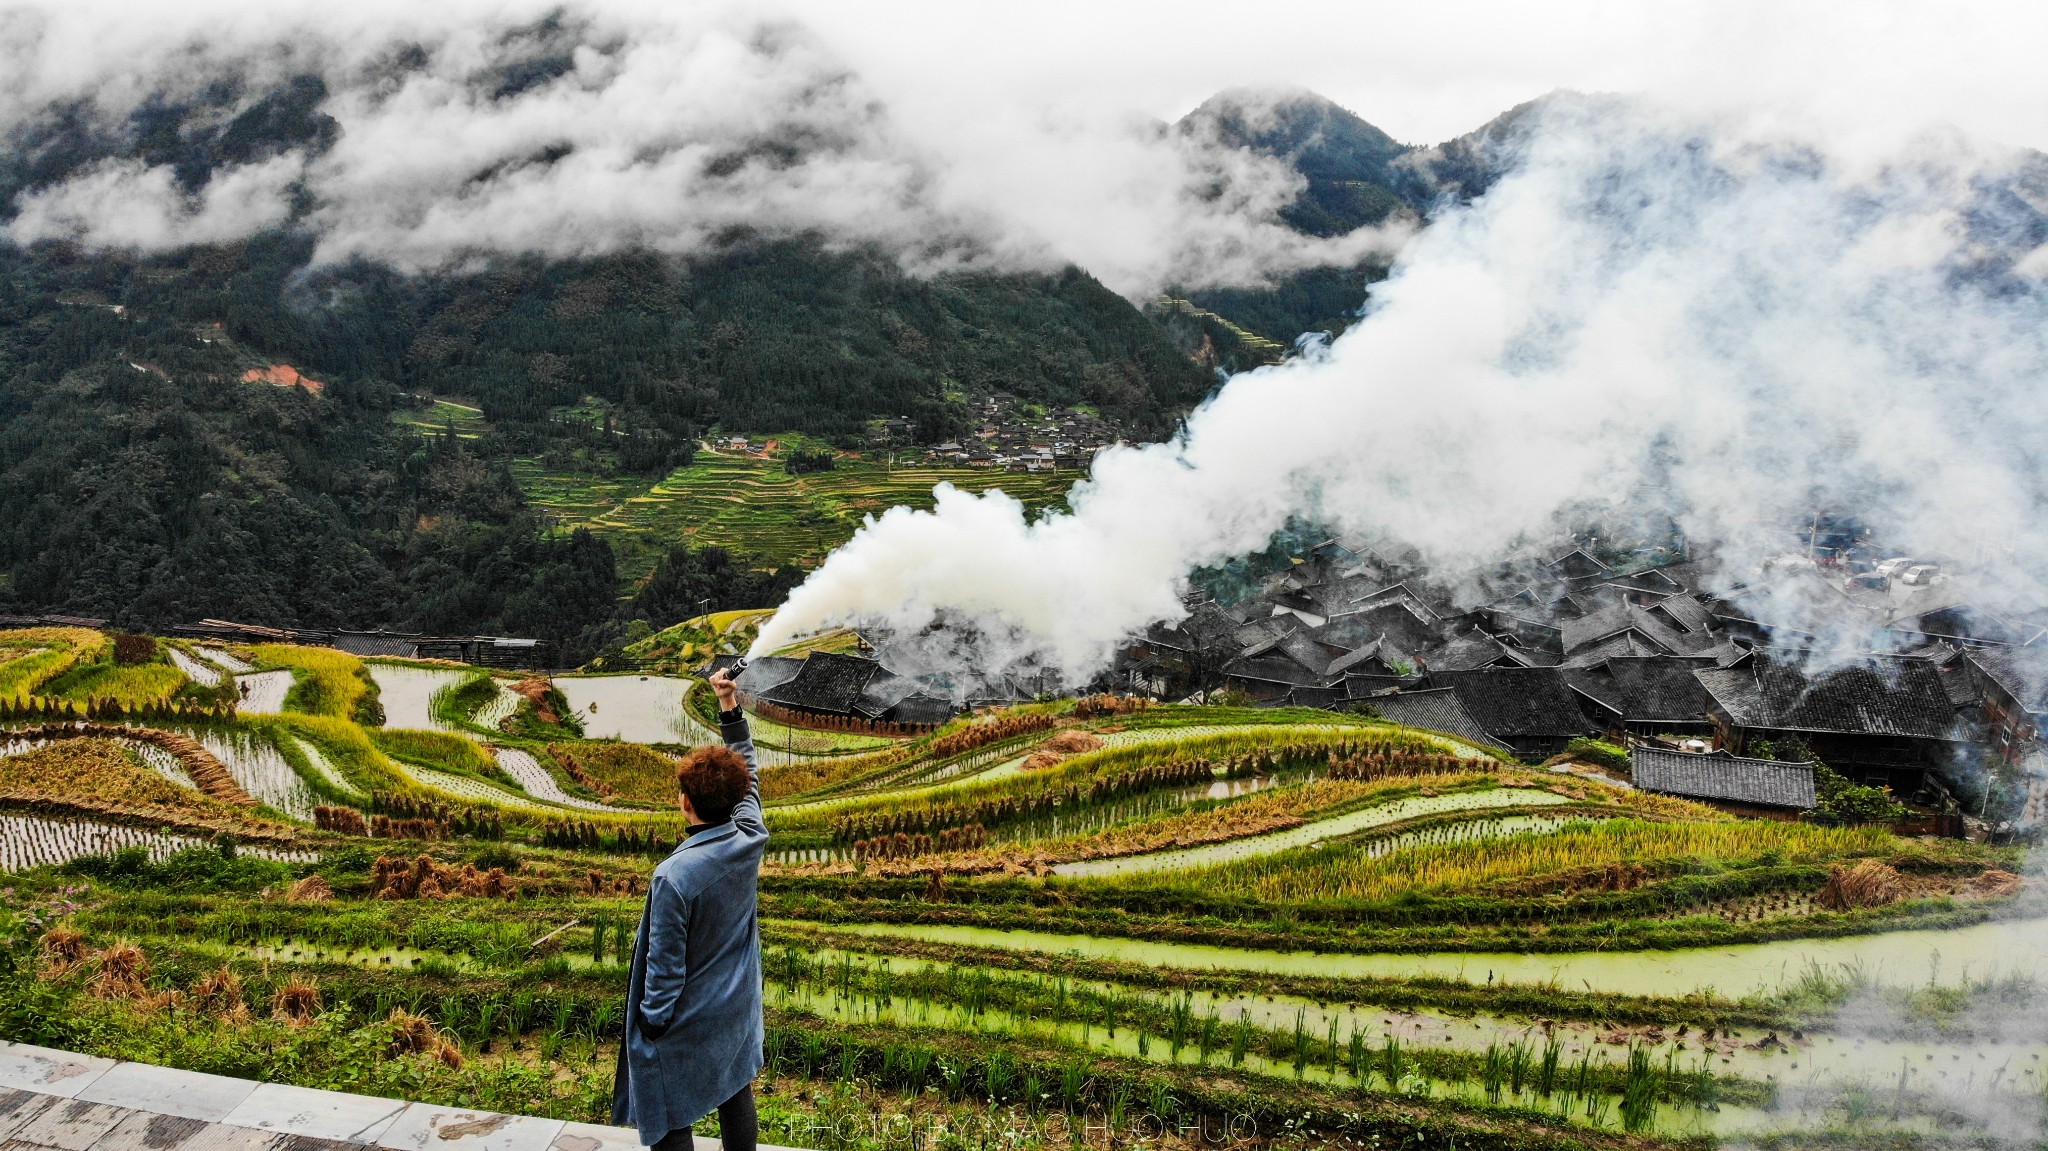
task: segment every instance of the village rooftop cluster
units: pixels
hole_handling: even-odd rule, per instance
[[[1495,599],[1462,610],[1414,564],[1332,541],[1312,549],[1233,604],[1196,597],[1185,620],[1152,627],[1125,650],[1115,675],[1127,689],[1164,698],[1235,696],[1260,704],[1372,711],[1400,723],[1447,731],[1536,760],[1561,753],[1576,740],[1600,735],[1633,750],[1635,775],[1662,773],[1670,791],[1767,809],[1811,806],[1812,773],[1743,753],[1795,741],[1856,783],[1884,787],[1956,831],[1983,807],[1958,800],[1986,770],[2014,770],[2029,783],[2028,816],[2039,816],[2048,766],[2038,735],[2048,699],[2048,627],[1995,612],[1974,601],[1972,580],[1908,557],[1871,558],[1848,546],[1786,557],[1741,586],[1716,594],[1703,587],[1703,564],[1686,560],[1621,572],[1582,548],[1494,573]],[[1823,604],[1838,632],[1877,637],[1874,648],[1852,660],[1816,660],[1798,620],[1776,617],[1770,604]]]

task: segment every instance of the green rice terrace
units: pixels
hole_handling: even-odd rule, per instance
[[[1333,1147],[1986,1146],[2038,1131],[2048,1091],[2039,1003],[2048,975],[2048,910],[2018,848],[1899,837],[1883,828],[1744,819],[1566,769],[1508,762],[1455,738],[1342,713],[1173,706],[1102,695],[992,710],[904,739],[759,725],[772,844],[762,883],[768,1062],[759,1086],[765,1142],[805,1147]],[[529,678],[446,663],[366,661],[326,648],[231,646],[43,628],[0,634],[0,885],[0,1038],[248,1078],[575,1120],[605,1119],[640,894],[650,867],[684,832],[673,804],[673,755],[713,736],[702,684],[652,673]],[[696,623],[709,646],[746,615]]]
[[[1023,503],[1032,514],[1049,507],[1063,508],[1067,489],[1080,477],[1073,471],[1029,473],[926,464],[911,450],[896,453],[903,462],[893,462],[887,452],[840,456],[832,469],[791,475],[781,458],[702,449],[693,463],[657,479],[626,475],[607,477],[548,469],[539,457],[517,460],[512,469],[529,501],[565,527],[587,527],[609,538],[620,551],[622,574],[644,575],[664,548],[683,541],[694,547],[717,545],[769,568],[789,563],[811,568],[852,535],[864,517],[897,506],[931,508],[933,488],[942,481],[975,493],[998,487]]]

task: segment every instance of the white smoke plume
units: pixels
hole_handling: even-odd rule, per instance
[[[1413,544],[1437,570],[1468,568],[1548,532],[1559,509],[1591,503],[1670,513],[1692,540],[1720,542],[1730,569],[1748,570],[1782,542],[1781,525],[1820,506],[1855,513],[1901,548],[1999,557],[2011,597],[2039,606],[2048,538],[2042,531],[2043,443],[2048,443],[2048,296],[2038,275],[2048,184],[2040,158],[1941,134],[1871,159],[1833,156],[1823,142],[1626,100],[1561,98],[1540,111],[1512,172],[1469,207],[1446,210],[1404,251],[1363,321],[1319,353],[1233,378],[1172,443],[1105,452],[1065,513],[1029,522],[1011,499],[943,490],[933,512],[893,509],[870,523],[802,586],[762,634],[757,651],[827,623],[859,623],[902,636],[961,619],[1015,641],[989,663],[1051,664],[1078,681],[1105,667],[1121,639],[1152,621],[1176,618],[1189,569],[1259,548],[1293,514],[1369,539]]]
[[[56,239],[145,252],[240,238],[283,223],[303,196],[320,263],[366,257],[410,271],[468,264],[506,253],[577,257],[627,249],[696,254],[737,228],[774,236],[814,232],[837,244],[878,244],[915,269],[1053,269],[1074,262],[1132,296],[1167,284],[1255,284],[1300,267],[1349,262],[1399,245],[1402,226],[1327,240],[1298,235],[1278,219],[1303,183],[1284,163],[1111,109],[1049,122],[1006,122],[994,141],[975,131],[912,135],[850,67],[800,24],[739,5],[503,3],[397,4],[385,0],[362,5],[53,5],[0,12],[0,133],[20,146],[59,110],[80,110],[89,130],[118,141],[138,108],[236,94],[218,114],[223,121],[295,77],[317,76],[327,91],[317,110],[338,126],[332,142],[228,164],[196,192],[175,185],[170,165],[118,160],[27,191],[0,235],[19,243]]]

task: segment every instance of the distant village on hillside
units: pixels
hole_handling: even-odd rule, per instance
[[[1084,409],[1068,408],[1040,412],[1026,406],[1008,393],[996,393],[978,405],[975,413],[981,422],[970,440],[944,442],[925,449],[924,458],[935,463],[1030,472],[1085,470],[1099,450],[1125,440],[1125,433],[1118,425]],[[915,423],[906,418],[877,421],[875,437],[882,444],[911,443],[916,433]]]

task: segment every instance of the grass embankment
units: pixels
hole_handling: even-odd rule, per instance
[[[353,655],[332,649],[280,644],[262,644],[252,649],[259,666],[291,669],[294,673],[294,683],[285,700],[286,710],[309,715],[347,719],[372,727],[382,724],[382,712],[377,700],[377,686],[362,661]]]
[[[369,729],[366,734],[373,745],[392,758],[461,776],[510,785],[495,760],[486,749],[464,736],[452,733],[409,730]]]

